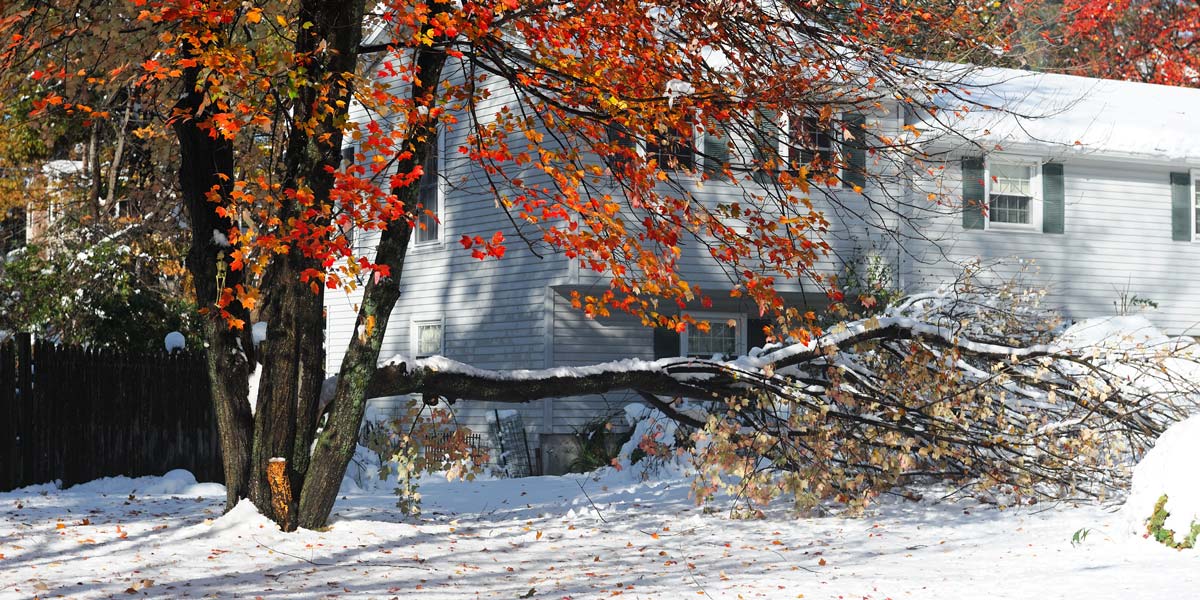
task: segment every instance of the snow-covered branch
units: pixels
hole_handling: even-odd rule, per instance
[[[579,367],[504,371],[481,370],[440,356],[416,361],[397,356],[378,367],[368,395],[422,394],[428,402],[470,400],[517,403],[625,390],[637,393],[672,421],[734,440],[742,455],[766,457],[772,468],[823,479],[826,491],[851,496],[923,475],[964,478],[1060,497],[1079,492],[1100,493],[1125,480],[1120,464],[1140,454],[1167,425],[1191,411],[1195,375],[1200,373],[1200,355],[1189,346],[1156,333],[1145,319],[1113,318],[1056,329],[1032,316],[1043,313],[1007,310],[1004,322],[989,311],[988,297],[950,291],[907,300],[880,316],[849,322],[806,343],[777,346],[755,355],[726,360],[683,358],[618,361]],[[993,321],[981,325],[959,318],[968,312]],[[683,400],[690,401],[688,412],[677,408]]]

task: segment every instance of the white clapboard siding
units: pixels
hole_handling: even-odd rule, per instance
[[[1018,258],[1029,263],[1028,283],[1048,290],[1047,303],[1061,309],[1067,317],[1076,319],[1113,313],[1119,294],[1126,293],[1156,301],[1160,307],[1143,314],[1170,334],[1198,333],[1200,326],[1200,243],[1172,241],[1170,172],[1188,169],[1167,164],[1137,163],[1073,157],[1064,161],[1065,234],[963,229],[959,214],[923,215],[915,224],[933,240],[906,244],[911,254],[904,267],[906,282],[912,289],[927,289],[956,276],[959,263],[979,256],[985,259]],[[952,163],[946,168],[942,182],[947,193],[961,193],[960,166]],[[936,180],[925,178],[916,182],[917,197],[937,187]],[[1009,265],[1002,271],[1013,274],[1017,267]]]
[[[627,358],[653,359],[653,333],[632,317],[621,314],[593,321],[569,306],[569,288],[605,285],[606,278],[574,267],[548,249],[534,246],[545,257],[540,258],[521,241],[522,232],[536,245],[541,234],[530,226],[518,232],[495,200],[483,171],[456,149],[465,144],[465,127],[443,132],[441,174],[442,243],[411,248],[399,283],[403,292],[391,317],[380,356],[410,355],[413,320],[442,319],[445,356],[480,368],[510,369],[591,364]],[[877,207],[894,201],[899,189],[886,162],[868,160],[869,169],[885,174],[887,183],[869,182],[865,195],[839,188],[814,188],[810,194],[816,210],[823,212],[832,226],[822,237],[834,248],[834,255],[821,258],[813,269],[825,275],[842,271],[842,262],[860,252],[887,253],[891,239],[876,232],[897,228],[895,214]],[[542,401],[514,407],[465,400],[455,406],[458,421],[476,431],[485,431],[489,412],[496,408],[519,408],[531,435],[541,432],[568,433],[595,418],[613,413],[637,397],[621,391],[612,395]],[[713,297],[716,309],[753,314],[754,308],[728,298],[730,281],[699,241],[685,240],[680,266],[687,279]],[[355,326],[355,308],[362,292],[328,294],[328,372],[336,373]],[[742,188],[721,180],[685,180],[682,185],[705,204],[740,201],[762,189]],[[458,242],[464,235],[488,237],[501,230],[508,240],[508,252],[502,260],[476,261]],[[824,296],[809,283],[779,279],[778,288],[799,305],[819,305]],[[498,88],[479,113],[494,111],[513,99],[510,92]],[[871,116],[871,127],[886,135],[894,135],[893,120],[885,113]],[[405,399],[377,399],[371,404],[380,413],[396,412]],[[519,175],[530,185],[549,182],[541,172],[531,169]],[[363,236],[358,245],[369,250],[378,239],[378,233]]]

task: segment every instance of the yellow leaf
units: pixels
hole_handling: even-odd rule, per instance
[[[259,8],[254,8],[249,11],[246,15],[246,19],[249,23],[253,24],[257,23],[261,21],[262,14],[262,10]]]
[[[282,27],[287,27],[288,25],[286,18],[281,15],[277,15],[276,18],[277,23]]]

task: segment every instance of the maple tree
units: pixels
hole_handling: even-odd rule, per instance
[[[915,373],[956,341],[904,322],[851,338],[819,331],[814,314],[785,305],[774,282],[808,278],[840,302],[843,292],[812,266],[830,250],[821,235],[829,226],[811,198],[847,186],[863,211],[887,202],[886,190],[865,195],[867,163],[917,157],[909,142],[867,127],[860,116],[954,85],[905,57],[929,51],[967,59],[1002,42],[976,30],[982,10],[955,2],[855,3],[797,1],[710,3],[623,0],[464,2],[389,0],[368,8],[363,1],[132,0],[113,3],[31,3],[6,7],[0,20],[6,98],[27,89],[34,118],[110,121],[118,114],[94,102],[98,89],[134,90],[137,108],[158,119],[136,134],[149,140],[171,135],[178,152],[178,197],[193,231],[186,261],[199,307],[221,441],[229,505],[247,497],[286,528],[324,526],[357,440],[367,397],[413,393],[432,398],[520,401],[632,388],[669,415],[702,427],[663,397],[715,398],[751,408],[712,426],[732,458],[758,446],[740,437],[740,417],[754,422],[781,398],[806,409],[774,423],[776,441],[832,420],[847,425],[824,432],[820,449],[791,444],[790,466],[805,456],[830,456],[836,436],[865,442],[864,461],[884,461],[892,474],[917,443],[956,456],[996,441],[986,419],[978,436],[940,440],[934,432],[949,406],[917,411],[914,397],[874,399],[900,406],[895,426],[865,427],[860,413],[879,405],[840,394],[842,376],[830,371],[800,395],[784,369],[806,364],[827,372],[826,356],[859,344],[903,341],[901,367]],[[732,275],[731,290],[776,318],[773,334],[801,345],[817,337],[816,349],[764,364],[756,376],[715,361],[682,361],[651,370],[515,379],[437,370],[416,364],[378,366],[381,343],[401,290],[410,237],[434,216],[421,204],[418,181],[441,130],[467,129],[463,152],[489,179],[496,209],[507,212],[522,242],[543,244],[611,280],[607,291],[574,297],[577,307],[596,317],[624,310],[651,327],[706,328],[685,310],[710,298],[680,275],[680,242],[697,238]],[[324,290],[352,287],[365,280],[356,328],[322,416]],[[741,183],[737,201],[702,203],[685,183],[699,179]],[[460,239],[463,250],[483,260],[503,259],[510,240],[498,233]],[[859,153],[819,153],[815,136],[783,134],[803,123],[830,132]],[[358,255],[343,230],[380,231],[373,257]],[[716,140],[695,158],[671,151],[695,129]],[[1048,356],[1002,349],[982,353],[988,361],[1020,356],[1013,369]],[[253,319],[267,322],[267,340],[256,348],[247,325]],[[247,399],[249,374],[262,369],[254,411]],[[909,411],[930,417],[917,428],[900,418]],[[854,477],[846,492],[874,489],[868,480]],[[864,469],[844,464],[828,470],[830,477]],[[485,114],[485,101],[502,93],[508,99]],[[343,163],[342,148],[354,140],[355,160]],[[285,482],[295,500],[273,503]],[[274,487],[266,474],[274,458]]]
[[[1169,85],[1194,86],[1200,84],[1200,54],[1197,50],[1196,32],[1200,27],[1200,7],[1194,3],[1146,0],[1122,0],[1115,2],[1103,2],[1095,0],[1065,0],[1045,36],[1053,48],[1050,67],[1077,74],[1112,79],[1121,79]]]

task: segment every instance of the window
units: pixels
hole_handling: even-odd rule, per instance
[[[417,358],[423,358],[443,354],[443,320],[439,319],[413,321],[412,332],[412,347]]]
[[[439,192],[440,138],[431,145],[430,153],[425,162],[423,174],[419,183],[419,200],[423,208],[417,219],[417,227],[414,237],[415,244],[424,244],[437,243],[441,241],[441,231],[439,219],[441,212]]]
[[[989,219],[992,223],[1030,225],[1034,224],[1033,218],[1034,198],[1032,187],[1033,167],[1029,166],[991,162],[989,166]]]
[[[798,169],[800,165],[817,164],[815,173],[823,175],[836,174],[835,161],[837,157],[837,150],[833,137],[828,129],[822,127],[818,118],[813,116],[805,117],[790,114],[789,123],[788,161],[793,169]]]
[[[985,179],[988,228],[1003,229],[1037,229],[1042,227],[1041,214],[1040,173],[1039,163],[1015,158],[1000,158],[994,159],[989,157],[986,164],[987,169]]]
[[[726,357],[739,356],[746,353],[745,319],[743,315],[735,314],[699,313],[694,316],[699,320],[706,321],[710,324],[709,332],[701,332],[693,325],[680,336],[680,355],[699,358],[709,358],[718,353]]]
[[[650,135],[646,142],[646,158],[656,160],[660,170],[693,170],[695,166],[695,133],[692,118],[687,118],[671,127],[665,127],[659,131],[657,135]]]

